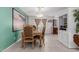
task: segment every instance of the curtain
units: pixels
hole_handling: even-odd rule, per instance
[[[37,30],[38,28],[38,26],[41,20],[42,19],[35,19],[35,22],[37,26]]]
[[[46,23],[47,19],[42,19],[42,23],[43,23],[45,27],[46,25]]]

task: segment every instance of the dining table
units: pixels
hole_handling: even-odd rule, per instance
[[[34,30],[33,32],[33,36],[39,36],[40,38],[39,37],[40,42],[40,46],[42,46],[42,32],[38,31],[39,30]],[[36,38],[35,40],[37,40]]]

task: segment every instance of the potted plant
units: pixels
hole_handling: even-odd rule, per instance
[[[76,33],[79,34],[79,10],[74,10],[74,12],[73,16],[75,17],[76,27]]]

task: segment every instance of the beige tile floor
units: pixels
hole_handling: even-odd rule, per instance
[[[49,34],[50,35],[45,35],[45,46],[41,48],[39,46],[39,42],[37,40],[38,44],[37,42],[36,45],[34,49],[31,48],[31,44],[27,45],[25,49],[21,48],[21,41],[19,41],[13,45],[9,48],[4,51],[5,52],[78,52],[79,50],[79,49],[74,49],[70,48],[72,49],[68,48],[58,41],[58,36],[57,35],[53,35]]]

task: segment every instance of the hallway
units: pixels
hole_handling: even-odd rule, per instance
[[[38,42],[34,49],[32,49],[30,44],[26,46],[26,48],[25,49],[21,48],[21,41],[16,42],[16,43],[9,48],[4,51],[5,52],[78,52],[79,50],[78,49],[74,49],[68,48],[62,44],[62,43],[58,41],[58,36],[57,35],[53,35],[49,34],[51,35],[47,34],[46,33],[45,40],[45,47],[39,48]]]

